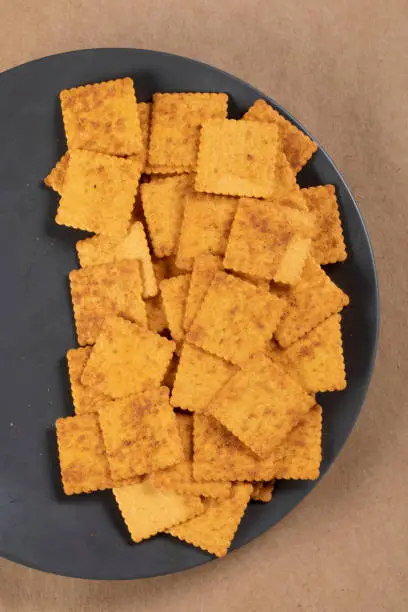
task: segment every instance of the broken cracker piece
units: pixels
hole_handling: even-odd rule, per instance
[[[191,274],[186,274],[163,280],[160,284],[160,289],[164,310],[172,338],[172,339],[179,343],[184,339],[184,328],[183,326],[185,310],[190,281]]]
[[[194,261],[186,304],[184,320],[184,329],[187,331],[194,319],[217,270],[222,269],[222,261],[221,257],[213,255],[209,253],[204,253],[197,256]]]
[[[67,358],[70,382],[72,396],[76,415],[92,413],[96,413],[101,406],[110,401],[107,397],[100,393],[94,391],[92,388],[84,386],[81,382],[81,378],[83,370],[91,352],[91,347],[86,347],[68,350]]]
[[[265,503],[270,502],[272,498],[275,482],[274,480],[270,482],[252,482],[253,487],[253,491],[251,495],[251,500],[258,501]]]
[[[63,187],[68,166],[69,162],[70,154],[68,150],[60,159],[44,180],[44,183],[55,191],[60,195],[62,195]]]

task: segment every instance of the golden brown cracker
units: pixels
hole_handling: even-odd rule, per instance
[[[186,174],[164,178],[154,178],[150,182],[141,184],[141,190],[143,209],[146,219],[155,255],[159,258],[176,254],[183,215],[185,194],[192,184],[192,177]]]
[[[176,416],[177,425],[183,448],[183,460],[176,464],[163,470],[155,472],[150,476],[155,487],[171,489],[179,493],[191,495],[198,495],[206,497],[219,498],[224,498],[229,496],[231,492],[231,483],[225,482],[195,482],[193,475],[193,416],[186,413],[180,414],[179,412]]]
[[[164,310],[170,331],[172,339],[180,343],[184,337],[184,328],[183,324],[187,298],[190,282],[191,274],[185,274],[179,276],[163,280],[160,284],[160,289]]]
[[[167,387],[171,391],[173,387],[175,378],[179,363],[179,356],[176,351],[171,361],[170,362],[164,377],[163,380],[163,385]]]
[[[263,100],[258,99],[243,116],[243,119],[266,123],[276,124],[279,129],[279,133],[282,143],[283,151],[296,173],[303,167],[317,149],[316,143]]]
[[[232,197],[212,195],[210,194],[188,193],[185,198],[184,213],[181,229],[176,260],[177,268],[188,270],[192,269],[195,258],[199,255],[205,253],[222,256],[224,255],[230,231],[237,205],[237,199]]]
[[[232,226],[225,255],[224,266],[235,271],[271,280],[293,284],[297,282],[301,276],[310,247],[314,226],[314,218],[309,214],[299,210],[264,200],[241,198],[239,202]]]
[[[44,180],[44,183],[55,191],[60,195],[62,195],[65,178],[69,162],[70,154],[68,150],[60,159]]]
[[[103,82],[92,85],[87,85],[61,91],[60,98],[67,143],[70,150],[79,149],[120,156],[130,155],[141,152],[142,146],[142,140],[138,108],[132,78],[126,78]]]
[[[197,161],[196,190],[209,193],[267,198],[272,196],[274,189],[276,160],[279,144],[277,126],[246,121],[229,120],[212,120],[204,124],[201,131],[199,151]]]
[[[134,222],[126,235],[120,238],[113,238],[109,236],[96,236],[76,242],[76,247],[80,264],[83,267],[126,260],[136,260],[140,262],[143,282],[143,297],[148,298],[157,295],[158,288],[145,232],[141,222]]]
[[[91,386],[94,390],[113,398],[118,398],[133,394],[140,393],[150,388],[159,386],[163,378],[176,347],[174,343],[136,324],[119,317],[108,317],[103,324],[100,334],[83,371],[81,381],[84,385]]]
[[[168,399],[169,390],[165,387],[151,388],[142,393],[125,397],[111,401],[99,409],[99,420],[112,476],[115,480],[131,478],[165,468],[179,462],[183,459],[183,451],[174,413]]]
[[[142,289],[142,283],[138,261],[124,260],[116,263],[104,264],[73,270],[69,274],[72,302],[73,303],[78,342],[81,346],[94,344],[106,317],[112,315],[119,315],[147,327],[147,322],[145,305],[141,297]]]
[[[186,172],[195,170],[201,124],[209,119],[222,119],[226,117],[228,99],[226,94],[220,93],[156,93],[153,97],[152,121],[149,152],[149,164],[153,167],[173,167],[178,169],[183,168]]]
[[[212,398],[237,371],[237,367],[188,343],[184,343],[182,350],[170,402],[173,406],[188,410],[192,412],[200,412],[204,411]]]
[[[185,311],[184,322],[184,329],[188,330],[195,317],[214,276],[216,271],[222,269],[222,261],[221,257],[213,255],[209,253],[203,253],[195,258],[192,271]]]
[[[271,501],[273,493],[275,482],[274,480],[270,482],[252,482],[253,487],[253,491],[251,495],[251,500],[267,503]]]
[[[67,358],[70,382],[72,396],[76,415],[91,413],[96,413],[100,407],[110,400],[103,395],[103,394],[96,392],[90,387],[85,387],[81,382],[81,377],[86,363],[91,352],[91,347],[82,347],[84,348],[70,349],[67,353]]]
[[[268,292],[249,283],[219,270],[215,276],[192,325],[186,336],[186,340],[206,351],[237,365],[245,363],[251,354],[263,349],[265,342],[274,332],[279,322],[285,305],[283,301]]]
[[[278,286],[270,287],[273,293],[285,297],[286,303],[285,312],[274,334],[281,347],[286,348],[302,337],[330,316],[339,312],[349,303],[349,298],[342,290],[333,283],[329,277],[313,259],[309,257],[306,262],[302,277],[298,284],[285,290]]]
[[[85,414],[57,419],[56,427],[62,482],[65,494],[69,495],[81,493],[87,493],[112,487],[112,481],[101,432],[96,414]]]
[[[323,185],[301,190],[309,209],[315,216],[315,224],[316,228],[311,249],[311,254],[320,265],[339,262],[344,261],[347,257],[339,211],[338,203],[336,198],[335,187],[332,185]]]
[[[116,236],[123,236],[128,229],[138,184],[139,176],[135,163],[128,159],[121,158],[84,151],[70,151],[70,157],[65,179],[63,193],[60,200],[55,222],[61,225],[65,225],[95,233]]]
[[[346,376],[341,333],[341,315],[333,315],[317,326],[303,337],[284,350],[278,348],[270,354],[271,358],[281,364],[309,393],[342,390],[346,388]]]
[[[138,103],[137,105],[140,123],[141,135],[141,141],[142,145],[140,150],[137,154],[130,156],[133,160],[138,162],[141,173],[146,171],[146,166],[148,153],[150,132],[151,103]]]
[[[201,515],[169,528],[167,530],[171,535],[209,552],[221,558],[226,555],[243,516],[252,492],[252,485],[241,483],[233,486],[231,495],[228,499],[216,500],[208,499],[204,501],[205,510]]]
[[[156,295],[155,297],[151,298],[145,300],[145,304],[147,317],[147,321],[148,329],[153,332],[158,333],[162,332],[168,328],[168,324],[165,312],[163,306],[162,299],[160,295]]]
[[[197,515],[205,509],[199,497],[181,495],[169,490],[158,489],[153,486],[150,479],[146,478],[141,483],[112,489],[121,513],[134,542],[139,542],[152,536],[178,523],[183,522]]]
[[[293,428],[304,414],[314,405],[314,398],[307,394],[299,384],[287,374],[285,370],[271,360],[266,355],[258,353],[252,356],[242,369],[233,376],[214,397],[207,407],[208,411],[254,452],[262,458],[267,458]]]

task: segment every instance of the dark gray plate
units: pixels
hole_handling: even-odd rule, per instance
[[[230,75],[204,64],[173,55],[132,49],[99,49],[62,54],[26,64],[0,75],[0,371],[1,399],[0,422],[0,553],[11,560],[49,572],[85,578],[108,579],[127,579],[152,576],[186,569],[210,560],[209,554],[162,535],[137,545],[132,545],[109,491],[65,498],[60,485],[54,426],[55,419],[73,413],[64,357],[66,350],[76,345],[67,279],[68,271],[77,266],[74,245],[81,233],[54,224],[57,197],[42,185],[42,179],[64,151],[65,145],[58,99],[59,90],[76,85],[127,76],[133,76],[140,101],[149,100],[155,91],[221,91],[229,93],[231,117],[238,117],[259,97],[264,98],[298,125],[280,106],[249,85]],[[323,476],[336,457],[350,433],[364,401],[374,362],[378,334],[379,308],[376,273],[368,236],[355,202],[341,175],[325,152],[320,148],[299,177],[303,186],[331,183],[336,186],[349,255],[346,263],[328,267],[330,275],[350,296],[351,304],[344,312],[343,327],[348,389],[341,393],[323,394],[320,400],[324,408]],[[231,549],[242,546],[272,526],[293,508],[312,490],[316,482],[279,482],[271,504],[250,504]]]

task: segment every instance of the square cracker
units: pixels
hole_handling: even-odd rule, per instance
[[[158,489],[153,486],[150,479],[146,478],[140,483],[113,489],[115,498],[133,541],[138,542],[147,539],[164,530],[180,522],[186,521],[204,511],[204,506],[199,497],[182,495],[169,490]]]
[[[185,274],[179,276],[163,280],[160,284],[160,289],[164,310],[170,331],[172,339],[178,343],[182,341],[184,337],[184,329],[183,325],[185,309],[190,282],[190,274]]]
[[[252,492],[252,485],[241,483],[233,485],[230,498],[220,500],[208,499],[204,500],[205,511],[201,515],[169,528],[167,531],[174,536],[219,557],[226,555],[243,516]]]
[[[184,343],[182,350],[170,401],[173,406],[188,410],[192,412],[205,412],[206,407],[214,396],[238,370],[237,367],[188,343]]]
[[[339,211],[338,203],[336,198],[335,187],[332,185],[323,185],[319,186],[300,190],[309,209],[315,216],[315,223],[316,229],[312,243],[311,254],[317,262],[322,265],[344,261],[347,257]]]
[[[221,257],[213,255],[209,253],[203,253],[195,258],[192,272],[185,310],[184,323],[184,329],[188,330],[196,315],[217,270],[222,270],[222,261]]]
[[[204,480],[267,481],[285,474],[284,478],[305,479],[318,479],[321,459],[321,445],[322,427],[321,410],[320,406],[314,406],[301,420],[269,457],[262,460],[212,416],[201,414],[194,414],[194,448],[193,471],[195,478],[199,481]]]
[[[206,351],[237,365],[245,363],[250,355],[262,349],[267,339],[273,334],[280,320],[285,303],[265,290],[219,270],[215,275],[196,317],[186,337],[187,341],[201,348]]]
[[[73,304],[78,341],[80,345],[94,345],[104,320],[108,315],[119,315],[147,327],[146,308],[141,296],[142,290],[142,284],[139,265],[139,261],[124,260],[116,263],[104,264],[73,270],[69,274],[72,302]]]
[[[296,173],[303,167],[317,149],[316,143],[263,100],[259,99],[254,103],[243,117],[244,120],[250,120],[259,122],[277,124],[284,152],[290,163]]]
[[[116,236],[120,236],[126,233],[130,220],[140,175],[135,162],[126,159],[84,151],[71,151],[62,194],[56,217],[56,222],[61,225],[65,225],[95,233]]]
[[[158,290],[157,284],[145,231],[141,222],[136,222],[131,225],[128,233],[122,237],[118,238],[107,236],[95,236],[81,240],[76,243],[76,247],[80,264],[83,267],[109,263],[125,260],[135,260],[140,261],[143,284],[143,297],[147,298],[155,296]]]
[[[138,108],[132,79],[126,78],[82,86],[66,90],[60,92],[61,107],[68,146],[69,150],[78,149],[87,150],[112,155],[123,156],[138,153],[142,148],[142,140]]]
[[[293,428],[304,414],[308,412],[315,403],[314,398],[306,393],[300,385],[286,373],[284,369],[271,361],[266,355],[258,353],[252,356],[241,371],[237,372],[222,388],[207,406],[207,410],[255,453],[262,458],[267,458]]]
[[[285,350],[281,349],[277,346],[270,356],[274,361],[281,364],[309,393],[342,390],[346,388],[346,376],[341,333],[341,316],[336,314],[331,316]]]
[[[59,194],[62,195],[65,178],[68,167],[70,156],[70,154],[68,150],[60,159],[44,180],[44,182],[47,186],[51,188]]]
[[[112,487],[112,481],[101,432],[96,414],[85,414],[72,417],[61,418],[56,421],[56,428],[62,481],[65,494],[69,495],[101,490]]]
[[[296,174],[283,151],[280,149],[277,155],[275,173],[274,193],[271,199],[273,202],[281,204],[307,212],[308,208],[306,204],[301,190],[296,180]]]
[[[101,406],[110,401],[107,397],[100,393],[96,392],[91,387],[85,387],[81,382],[81,377],[86,363],[92,350],[90,346],[81,348],[68,350],[67,354],[67,358],[70,382],[72,396],[76,415],[91,413],[96,413]]]
[[[115,480],[131,478],[165,468],[183,460],[183,451],[176,421],[176,417],[168,400],[169,390],[165,387],[151,388],[140,394],[129,396],[111,401],[99,410],[99,420],[112,476]]]
[[[200,142],[197,164],[196,190],[210,193],[268,198],[272,196],[274,189],[276,160],[279,144],[277,127],[271,124],[261,124],[254,122],[230,120],[212,120],[204,124],[201,131]]]
[[[176,254],[183,215],[185,194],[192,185],[192,177],[186,173],[181,175],[162,178],[153,178],[150,182],[141,184],[141,192],[143,209],[147,223],[155,255],[159,258]]]
[[[340,288],[335,285],[324,271],[310,256],[306,262],[301,279],[297,285],[286,289],[278,286],[271,286],[271,292],[286,299],[287,305],[284,313],[275,333],[275,337],[281,347],[286,348],[295,342],[333,314],[340,312],[349,302],[349,298]]]
[[[159,386],[163,378],[176,347],[174,343],[161,336],[119,317],[108,317],[104,323],[97,341],[85,366],[81,379],[84,385],[91,386],[94,390],[113,398],[118,398],[133,394],[140,393],[152,387]]]
[[[177,424],[183,448],[183,460],[176,464],[163,470],[154,472],[151,476],[152,483],[159,488],[172,489],[178,493],[192,495],[197,495],[214,498],[224,498],[229,497],[231,490],[231,483],[225,482],[195,482],[193,475],[193,415],[177,413],[176,418]]]
[[[273,480],[269,482],[253,482],[253,491],[251,495],[251,500],[258,501],[265,503],[269,503],[272,499],[275,481]]]
[[[226,117],[228,97],[222,93],[156,93],[153,97],[152,121],[149,152],[149,164],[154,167],[181,168],[188,172],[195,170],[201,124],[209,119],[222,119]]]
[[[151,103],[138,103],[137,105],[140,123],[141,135],[141,142],[142,146],[139,152],[130,158],[139,163],[140,173],[146,172],[145,171],[147,160],[149,144],[150,131],[151,109]]]
[[[224,266],[235,271],[271,280],[292,284],[298,281],[302,273],[311,244],[311,239],[314,229],[314,219],[312,215],[296,209],[263,200],[241,198],[239,202],[232,226],[224,260]]]
[[[224,255],[231,227],[237,206],[237,199],[232,197],[212,195],[210,194],[188,193],[185,198],[184,213],[181,229],[176,260],[176,265],[181,269],[191,270],[195,259],[199,254],[210,253],[214,255]]]

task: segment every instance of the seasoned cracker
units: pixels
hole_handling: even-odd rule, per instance
[[[275,180],[275,172],[277,153],[279,148],[278,131],[277,126],[246,121],[229,120],[212,120],[204,124],[201,131],[200,142],[197,164],[196,190],[209,193],[269,198],[273,195]]]
[[[225,252],[231,227],[237,206],[237,199],[232,197],[212,195],[210,194],[188,193],[185,198],[184,212],[176,260],[177,268],[188,270],[192,269],[195,258],[201,254],[206,253],[223,256]]]
[[[229,497],[231,490],[231,483],[223,482],[195,482],[193,475],[193,420],[192,415],[178,413],[176,417],[178,429],[182,443],[183,449],[183,460],[176,464],[163,470],[155,472],[151,475],[152,482],[156,487],[174,490],[179,493],[191,495],[197,495],[214,498],[224,498]]]
[[[156,93],[153,97],[152,121],[149,152],[149,164],[153,167],[158,167],[183,169],[186,173],[195,169],[201,124],[210,119],[224,119],[227,114],[227,95],[222,93]]]
[[[161,295],[156,295],[155,297],[151,298],[145,300],[145,304],[147,317],[147,321],[148,329],[153,332],[158,333],[162,332],[168,328],[168,324],[162,301]]]
[[[288,120],[287,120],[263,100],[258,99],[243,116],[243,119],[266,123],[276,124],[279,129],[279,134],[282,141],[283,150],[291,165],[296,173],[303,167],[317,149],[317,145],[305,134]]]
[[[124,78],[60,91],[61,107],[68,146],[70,150],[79,149],[112,155],[123,156],[139,153],[142,149],[142,140],[138,108],[132,79]]]
[[[141,222],[134,222],[130,227],[129,232],[124,237],[118,238],[113,238],[109,236],[96,236],[76,242],[76,247],[80,264],[83,267],[126,260],[136,260],[140,262],[143,282],[143,296],[147,298],[155,296],[158,290],[157,284],[150,253],[144,229]]]
[[[176,254],[183,215],[185,194],[192,185],[192,179],[190,175],[184,174],[165,178],[153,178],[150,182],[141,184],[141,190],[143,209],[146,219],[155,255],[159,258]]]
[[[238,370],[237,367],[188,343],[184,343],[182,350],[170,402],[173,406],[195,412],[205,412],[206,407],[214,396]]]
[[[290,284],[294,284],[300,279],[311,244],[311,239],[314,229],[314,219],[312,215],[296,209],[263,200],[241,198],[233,222],[224,260],[224,266],[238,272]]]
[[[314,398],[306,393],[300,385],[286,373],[284,369],[272,361],[266,355],[258,353],[252,356],[242,369],[233,376],[214,397],[207,407],[207,411],[219,421],[254,452],[262,458],[267,458],[293,428],[304,414],[308,412],[315,402]]]
[[[167,529],[176,524],[188,520],[204,511],[204,506],[199,497],[181,495],[172,491],[158,489],[153,486],[150,480],[146,478],[141,483],[112,489],[116,500],[133,542],[139,542]]]
[[[59,457],[63,487],[66,495],[87,493],[112,487],[112,481],[101,432],[96,414],[85,414],[72,417],[61,418],[56,421],[56,427]]]
[[[191,274],[185,274],[179,276],[163,280],[160,284],[160,289],[164,310],[170,331],[172,339],[180,343],[184,337],[184,328],[183,324],[187,298],[190,282]]]
[[[316,229],[313,240],[311,253],[317,263],[322,265],[332,263],[341,262],[345,260],[347,256],[340,217],[338,203],[336,197],[334,185],[323,185],[301,190],[309,209],[315,216],[315,223]]]
[[[159,386],[163,378],[176,347],[174,343],[136,324],[119,317],[108,317],[104,323],[99,336],[82,374],[81,382],[104,394],[113,398],[118,398],[133,394],[140,393],[150,388]]]
[[[142,393],[114,400],[108,403],[99,410],[99,420],[112,476],[115,480],[131,478],[165,468],[179,462],[183,459],[183,450],[177,426],[175,415],[168,399],[169,392],[166,387],[151,388]]]
[[[107,397],[100,393],[96,392],[91,387],[85,387],[81,382],[81,377],[86,363],[91,352],[91,347],[82,347],[84,348],[70,349],[67,353],[67,358],[70,382],[72,396],[76,415],[91,413],[96,413],[101,406],[110,401]]]
[[[138,184],[139,176],[136,164],[130,160],[121,158],[84,151],[71,151],[62,194],[56,217],[56,222],[61,225],[65,225],[95,233],[113,236],[120,236],[126,233],[130,220]]]
[[[209,253],[204,253],[196,257],[194,261],[186,304],[184,320],[184,329],[187,331],[194,319],[217,270],[222,269],[222,261],[221,257],[213,255]]]
[[[208,499],[204,500],[205,510],[201,515],[169,528],[167,531],[174,536],[219,557],[226,555],[243,516],[252,492],[252,485],[240,483],[233,486],[231,495],[228,499],[216,500]]]
[[[60,159],[44,180],[44,182],[47,186],[51,188],[59,194],[62,195],[65,178],[69,162],[70,154],[68,150]]]
[[[141,135],[141,140],[142,146],[139,152],[135,155],[131,156],[131,159],[138,162],[140,171],[140,173],[145,172],[147,160],[149,143],[150,129],[151,103],[138,103],[137,105],[140,123]]]
[[[119,315],[147,327],[146,308],[141,296],[142,290],[142,283],[138,261],[124,260],[116,263],[104,264],[73,270],[69,274],[72,302],[73,303],[78,342],[81,346],[94,344],[106,317],[112,315]]]
[[[276,339],[282,347],[286,348],[302,337],[330,316],[339,312],[349,303],[349,298],[342,290],[333,283],[329,277],[311,257],[306,262],[302,277],[298,284],[282,292],[282,287],[270,287],[273,294],[285,297],[287,304],[285,311],[275,333]]]
[[[341,390],[346,389],[346,377],[340,321],[341,323],[341,315],[332,315],[327,319],[285,350],[277,348],[270,355],[272,359],[279,363],[310,393]]]
[[[252,482],[253,487],[253,491],[251,495],[251,500],[258,501],[265,503],[270,502],[272,498],[275,482],[274,480],[270,482]]]
[[[186,336],[186,340],[206,351],[237,365],[245,363],[249,356],[263,348],[266,340],[273,334],[281,317],[285,303],[268,292],[249,283],[219,270],[215,276],[192,325]]]

